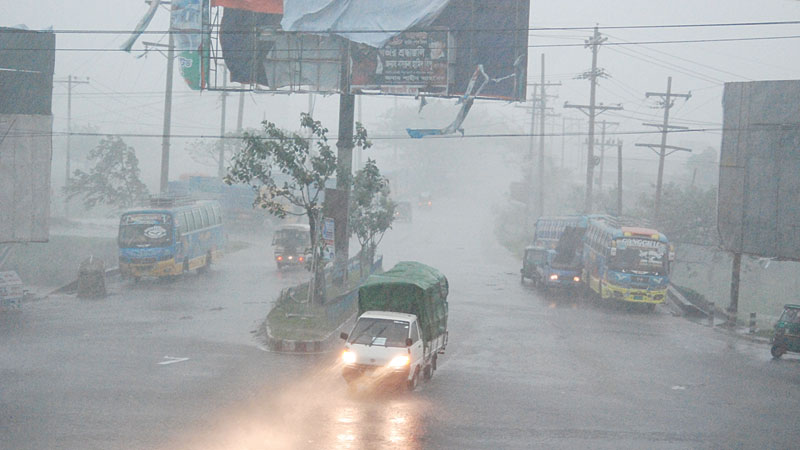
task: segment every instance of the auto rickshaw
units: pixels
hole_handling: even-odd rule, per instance
[[[794,304],[786,304],[783,313],[775,326],[774,335],[772,342],[771,353],[774,358],[780,358],[784,353],[789,352],[800,353],[800,305]]]

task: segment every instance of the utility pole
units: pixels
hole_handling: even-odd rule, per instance
[[[165,194],[168,190],[169,166],[171,119],[172,95],[174,56],[174,39],[172,31],[169,29],[167,33],[169,38],[167,45],[149,42],[142,42],[147,47],[167,48],[167,67],[165,93],[162,140],[161,170],[160,177],[160,193]]]
[[[547,113],[547,100],[548,96],[546,90],[546,86],[560,86],[561,83],[545,83],[545,55],[541,53],[541,74],[540,83],[541,93],[539,97],[540,111],[539,118],[540,122],[539,129],[539,135],[538,182],[537,211],[539,215],[544,215],[544,181],[545,149],[545,121]]]
[[[69,185],[71,174],[71,104],[72,88],[73,84],[89,84],[89,78],[80,79],[70,74],[66,80],[53,80],[57,83],[66,83],[68,93],[67,98],[68,102],[67,109],[67,131],[66,154],[65,177],[65,186]],[[65,213],[65,217],[69,217],[69,201],[65,197],[64,209]]]
[[[362,97],[363,96],[359,95],[357,101],[357,106],[358,110],[357,121],[363,125],[362,118]],[[357,153],[356,170],[360,170],[362,167],[362,150],[359,146]]]
[[[623,141],[618,139],[616,143],[617,145],[617,216],[620,217],[622,216],[622,153]]]
[[[341,72],[342,86],[339,109],[339,124],[337,144],[337,167],[336,188],[341,194],[341,206],[344,210],[334,228],[335,237],[334,241],[335,245],[334,266],[337,271],[341,271],[342,275],[341,284],[345,285],[348,276],[347,270],[349,255],[349,203],[353,163],[354,112],[355,106],[355,96],[350,91],[350,74],[349,67],[350,51],[349,46],[342,56]]]
[[[608,126],[617,126],[620,124],[617,122],[609,122],[604,119],[601,123],[602,130],[601,133],[601,154],[599,162],[599,170],[598,191],[602,194],[603,186],[604,162],[604,158],[605,148],[607,144],[611,145],[614,142],[606,142],[606,131]]]
[[[244,108],[245,92],[241,90],[239,97],[238,108],[237,125],[236,129],[238,134],[241,134],[243,127],[243,118]]]
[[[532,216],[532,206],[534,201],[533,180],[533,167],[535,143],[535,133],[536,123],[535,119],[536,113],[536,100],[537,102],[536,84],[531,84],[533,88],[531,95],[531,106],[518,106],[521,108],[530,109],[530,120],[529,147],[527,156],[525,159],[525,164],[524,168],[525,172],[525,185],[527,196],[525,204],[525,218],[526,230],[531,230],[533,225]]]
[[[221,113],[220,134],[220,138],[218,143],[219,147],[218,168],[218,176],[221,180],[225,175],[225,141],[226,119],[226,107],[227,87],[227,69],[223,64],[223,88],[220,94],[221,96]]]
[[[562,146],[561,163],[561,167],[564,168],[565,164],[565,142],[568,134],[572,134],[574,130],[575,131],[580,131],[582,124],[583,120],[578,118],[568,117],[562,117]],[[581,166],[581,157],[583,151],[579,150],[578,155],[577,166],[579,170]],[[569,122],[569,126],[567,125]]]
[[[673,97],[683,98],[687,100],[691,97],[691,93],[683,94],[676,94],[671,91],[672,77],[670,76],[667,81],[667,89],[665,93],[655,92],[646,92],[646,98],[654,96],[663,98],[661,102],[664,109],[664,116],[662,124],[657,124],[645,123],[642,125],[657,127],[661,129],[661,141],[660,145],[652,144],[635,144],[641,147],[648,147],[655,151],[659,156],[659,163],[656,190],[655,199],[655,205],[653,219],[654,224],[659,224],[662,191],[664,163],[665,157],[677,151],[684,151],[691,152],[691,149],[680,147],[667,145],[667,134],[670,129],[688,129],[685,127],[669,125],[669,112],[674,103]],[[659,147],[659,152],[654,149]],[[667,149],[672,150],[667,154]]]
[[[589,117],[589,129],[587,159],[587,170],[584,209],[584,213],[591,213],[592,209],[592,197],[593,169],[595,164],[593,151],[594,139],[595,118],[599,114],[608,110],[619,110],[623,109],[621,105],[611,106],[596,105],[596,92],[597,78],[606,76],[605,70],[597,68],[597,55],[600,45],[608,39],[601,36],[597,27],[595,27],[593,37],[585,41],[585,47],[591,47],[592,51],[592,66],[591,71],[585,73],[579,78],[590,79],[590,101],[589,105],[572,105],[565,103],[564,108],[575,108],[579,109]]]

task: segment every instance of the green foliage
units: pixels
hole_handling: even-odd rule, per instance
[[[327,134],[328,130],[306,113],[301,113],[301,127],[309,133],[310,137],[279,129],[273,122],[263,121],[263,134],[245,133],[243,138],[244,146],[232,156],[232,164],[225,179],[226,184],[240,183],[250,185],[256,193],[254,204],[281,218],[291,215],[304,215],[308,218],[313,252],[313,262],[321,261],[321,240],[318,235],[321,231],[321,198],[327,183],[337,171],[337,157],[328,142]],[[367,148],[371,145],[367,138],[366,130],[358,122],[353,142],[354,147]],[[324,286],[324,276],[321,264],[315,264],[315,298],[321,299]],[[349,174],[339,175],[349,179]]]
[[[709,245],[714,245],[718,243],[716,208],[716,199],[717,191],[715,187],[705,189],[695,186],[681,186],[671,183],[664,186],[662,193],[660,216],[657,220],[656,227],[667,235],[671,241]],[[654,207],[654,195],[641,194],[639,198],[635,210],[635,215],[639,217],[653,217]]]
[[[105,138],[89,153],[88,160],[93,166],[88,173],[81,170],[75,170],[73,176],[64,188],[64,192],[69,200],[80,195],[83,199],[84,205],[88,208],[92,208],[101,204],[123,208],[132,206],[144,199],[148,196],[148,190],[140,178],[140,172],[134,148],[126,145],[120,137],[111,136]]]
[[[389,198],[390,190],[388,180],[381,175],[375,161],[368,158],[365,167],[357,172],[353,182],[353,190],[352,194],[349,221],[351,232],[356,235],[361,247],[361,254],[366,256],[366,261],[362,261],[362,267],[365,262],[371,264],[377,246],[384,234],[391,226],[394,219],[396,203]]]

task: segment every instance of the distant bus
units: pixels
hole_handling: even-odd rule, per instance
[[[535,225],[534,236],[532,246],[541,247],[547,249],[555,249],[563,232],[567,227],[582,228],[587,227],[589,218],[594,216],[580,215],[567,215],[563,216],[543,216],[538,218]]]
[[[170,206],[170,202],[154,203],[150,208],[127,211],[121,215],[118,238],[119,252],[119,268],[122,276],[137,280],[144,276],[158,277],[173,276],[194,269],[201,271],[208,269],[213,261],[221,257],[225,239],[221,206],[217,201],[199,201]]]
[[[674,257],[674,252],[666,236],[658,231],[648,228],[621,226],[608,219],[596,217],[590,219],[584,238],[583,263],[583,280],[601,299],[612,299],[627,302],[648,304],[651,309],[657,304],[665,301],[669,281],[670,265]]]

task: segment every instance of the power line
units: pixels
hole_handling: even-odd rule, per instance
[[[730,22],[709,23],[679,24],[633,25],[599,26],[545,27],[532,26],[523,28],[451,28],[447,31],[472,32],[503,32],[514,33],[522,31],[590,31],[596,28],[601,30],[640,29],[669,29],[692,28],[740,27],[747,26],[771,26],[794,25],[800,24],[800,19],[790,21]],[[130,34],[133,30],[107,29],[90,30],[86,29],[60,29],[46,31],[56,34]],[[335,33],[400,33],[410,30],[402,29],[371,29],[362,28],[358,29],[337,29]],[[305,30],[301,32],[284,31],[285,33],[312,34],[327,34],[333,32],[327,30]],[[170,30],[145,30],[140,34],[165,34]],[[172,34],[201,34],[193,30],[173,30]],[[419,27],[412,31],[443,31],[439,28],[430,27]],[[2,32],[28,32],[32,30],[7,29]],[[234,33],[249,34],[251,31],[230,31]]]

